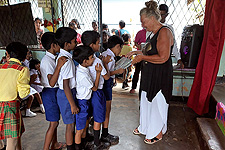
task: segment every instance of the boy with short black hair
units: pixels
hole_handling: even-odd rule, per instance
[[[99,83],[100,76],[102,68],[101,64],[97,64],[95,65],[96,75],[96,80],[92,80],[92,78],[88,69],[89,66],[92,66],[93,63],[95,58],[93,56],[94,52],[91,47],[87,46],[79,46],[74,50],[73,57],[79,64],[76,71],[77,95],[76,93],[78,108],[79,106],[80,111],[76,116],[76,126],[75,145],[75,149],[77,150],[81,150],[82,148],[81,141],[82,143],[82,138],[84,139],[86,135],[86,128],[85,128],[88,123],[88,119],[89,105],[90,105],[89,101],[91,97],[92,93],[92,91],[97,91],[97,90]],[[94,85],[93,81],[94,82],[96,83]]]
[[[75,86],[76,88],[75,76],[76,72],[75,67],[75,65],[72,59],[72,54],[70,54],[71,49],[73,51],[76,46],[76,39],[77,35],[76,31],[68,27],[60,27],[56,32],[55,36],[58,43],[61,48],[57,60],[62,56],[67,57],[67,61],[61,68],[58,79],[59,88],[57,92],[57,100],[60,110],[61,114],[64,124],[66,124],[66,139],[67,149],[69,150],[73,150],[74,148],[74,129],[75,115],[80,111],[75,103],[76,95],[76,91]]]
[[[60,48],[55,38],[55,33],[51,32],[47,32],[43,34],[41,41],[43,46],[46,50],[46,55],[42,58],[40,66],[41,76],[41,82],[44,87],[43,91],[42,92],[42,98],[45,109],[46,120],[50,122],[49,127],[46,133],[44,146],[43,150],[49,150],[50,145],[51,143],[51,149],[59,149],[64,147],[63,143],[59,143],[57,140],[57,128],[59,123],[60,117],[60,112],[59,107],[57,103],[57,94],[58,86],[57,82],[60,70],[66,61],[66,58],[64,57],[59,58],[57,66],[56,67],[56,63],[55,58],[57,57],[56,53],[60,51]]]
[[[118,37],[122,37],[123,34],[129,34],[129,32],[123,28],[125,28],[125,23],[122,19],[121,21],[120,19],[119,26],[120,29],[115,31],[115,35],[120,36]]]
[[[115,74],[122,74],[125,70],[121,68],[117,70],[114,70],[115,64],[115,57],[119,55],[121,51],[123,44],[123,40],[118,36],[114,35],[110,37],[108,41],[108,48],[104,53],[103,51],[102,56],[111,56],[111,60],[113,60],[107,64],[108,68],[109,68],[110,76],[109,80],[105,80],[104,86],[103,87],[103,91],[106,97],[106,117],[104,122],[103,125],[101,139],[103,141],[112,143],[110,144],[112,145],[117,144],[119,141],[119,137],[117,136],[112,135],[108,133],[108,129],[110,113],[111,110],[112,94],[113,79],[115,78]]]
[[[124,42],[124,44],[120,54],[121,57],[125,57],[128,52],[132,51],[132,46],[130,45],[131,39],[131,38],[130,34],[124,34],[123,33],[122,38]],[[122,85],[122,88],[126,90],[127,89],[129,88],[128,81],[129,77],[130,79],[132,69],[131,67],[133,66],[129,66],[126,70],[124,74],[123,75],[125,80],[124,81]]]
[[[110,75],[109,73],[107,64],[109,63],[111,56],[103,57],[103,62],[98,58],[94,55],[95,61],[94,59],[93,65],[88,67],[92,80],[96,80],[96,73],[95,67],[97,64],[101,64],[102,68],[101,74],[97,91],[93,91],[92,94],[91,102],[93,110],[94,126],[93,125],[94,135],[94,147],[100,149],[102,149],[110,145],[110,143],[107,145],[105,142],[104,145],[102,145],[99,138],[100,134],[101,122],[102,124],[105,120],[106,108],[106,99],[103,90],[104,79],[107,80],[109,79]],[[85,31],[82,35],[82,43],[86,46],[88,46],[92,48],[94,52],[98,52],[100,47],[100,36],[98,32],[94,31]]]
[[[20,98],[25,99],[29,95],[30,91],[30,84],[29,86],[30,76],[29,69],[21,64],[21,61],[24,61],[26,57],[28,51],[27,47],[23,44],[19,42],[11,42],[6,48],[6,54],[7,62],[4,64],[0,64],[0,110],[1,108],[0,115],[0,140],[7,139],[7,149],[13,150],[18,149],[22,149],[21,144],[21,137],[23,132],[25,131],[20,110]]]

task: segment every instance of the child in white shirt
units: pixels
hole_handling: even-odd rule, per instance
[[[64,124],[66,124],[66,138],[67,150],[74,150],[74,133],[75,115],[80,111],[75,103],[76,97],[76,91],[75,86],[76,88],[75,75],[75,65],[72,59],[72,55],[70,52],[72,49],[73,51],[76,46],[76,39],[77,35],[76,31],[70,28],[66,27],[60,27],[56,32],[55,36],[58,43],[60,47],[61,47],[60,52],[56,61],[62,56],[67,57],[67,62],[62,66],[59,74],[58,81],[59,88],[57,92],[57,100],[60,110],[60,111]]]
[[[92,95],[92,91],[96,91],[98,87],[99,83],[100,76],[102,69],[102,68],[101,64],[96,64],[95,68],[96,72],[96,77],[95,84],[93,83],[88,67],[92,65],[94,61],[94,57],[93,56],[94,52],[91,47],[85,46],[80,46],[76,48],[75,49],[73,53],[73,59],[79,63],[76,70],[76,85],[77,95],[76,93],[77,100],[77,104],[79,108],[79,112],[76,116],[76,124],[75,145],[75,149],[77,150],[81,150],[82,148],[81,142],[81,138],[85,138],[86,134],[86,130],[85,129],[87,123],[88,123],[87,119],[88,121],[89,101]]]
[[[31,87],[35,89],[36,91],[38,91],[33,94],[36,98],[38,102],[40,105],[40,106],[42,113],[45,113],[45,110],[43,104],[42,99],[40,95],[41,91],[42,93],[43,87],[40,80],[40,61],[37,59],[31,59],[30,62],[29,66],[30,70],[30,83]]]
[[[59,124],[60,116],[60,112],[59,107],[57,101],[57,94],[58,86],[57,82],[59,74],[61,68],[64,64],[67,61],[65,57],[58,58],[58,62],[56,67],[56,53],[59,52],[60,48],[55,38],[55,33],[51,32],[45,32],[41,38],[41,42],[43,46],[46,50],[46,54],[45,55],[42,59],[40,64],[41,78],[41,82],[44,87],[43,91],[42,92],[42,96],[43,104],[45,108],[45,112],[46,120],[49,121],[49,125],[48,129],[46,133],[44,145],[44,150],[64,148],[66,145],[62,143],[57,141],[57,128]],[[51,147],[50,149],[50,145],[51,143]]]
[[[105,80],[104,86],[103,87],[103,91],[106,97],[106,117],[104,122],[102,131],[101,140],[105,142],[110,142],[111,144],[112,145],[116,144],[119,142],[119,138],[120,137],[109,134],[108,131],[109,120],[111,109],[112,95],[113,79],[115,78],[115,74],[122,74],[125,70],[121,68],[117,70],[114,69],[115,65],[115,58],[117,55],[118,57],[121,52],[121,50],[123,45],[123,41],[119,36],[113,35],[115,36],[111,36],[108,41],[108,49],[102,53],[102,57],[103,56],[107,57],[108,55],[112,57],[111,58],[112,61],[108,63],[109,73],[110,71],[110,76],[109,80]]]
[[[95,68],[96,64],[100,64],[103,66],[102,69],[98,87],[97,91],[93,91],[92,94],[91,103],[93,111],[92,114],[93,114],[94,124],[93,128],[94,134],[94,147],[106,147],[111,144],[110,143],[102,145],[101,144],[99,137],[100,137],[100,133],[101,123],[103,123],[105,121],[106,109],[106,98],[102,89],[103,89],[104,79],[107,80],[109,79],[110,75],[109,73],[107,64],[108,64],[111,58],[110,56],[106,57],[103,57],[103,63],[101,59],[97,58],[95,54],[94,55],[94,61],[92,65],[88,67],[91,76],[93,81],[96,80],[96,72]],[[98,52],[100,47],[100,36],[98,32],[94,31],[85,31],[82,35],[82,41],[83,45],[88,46],[92,48],[94,52]]]

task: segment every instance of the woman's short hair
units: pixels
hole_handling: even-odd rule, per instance
[[[151,1],[145,2],[146,7],[142,8],[140,11],[140,15],[146,15],[148,17],[153,16],[159,21],[161,18],[160,11],[159,11],[157,2],[156,2],[152,0]]]

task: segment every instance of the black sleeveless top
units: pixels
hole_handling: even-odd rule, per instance
[[[144,61],[142,61],[141,74],[141,81],[140,90],[143,91],[147,92],[147,97],[149,102],[150,101],[151,103],[152,100],[160,90],[162,90],[161,91],[165,98],[168,104],[172,97],[173,75],[172,74],[173,72],[171,55],[173,47],[173,44],[170,49],[170,56],[169,58],[165,63],[161,64],[155,64],[150,62]],[[169,28],[163,25],[151,39],[147,38],[146,42],[150,42],[152,47],[148,52],[147,50],[146,55],[153,55],[158,54],[157,45],[157,40],[160,30],[164,27]]]

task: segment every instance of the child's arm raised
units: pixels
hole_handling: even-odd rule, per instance
[[[104,55],[102,58],[103,65],[107,72],[107,74],[103,75],[103,77],[106,81],[107,80],[110,78],[110,73],[108,67],[108,63],[112,61],[111,56],[107,55],[106,58]]]
[[[95,67],[96,73],[96,78],[94,86],[92,87],[92,91],[97,91],[99,83],[100,76],[101,74],[102,68],[101,64],[99,64],[97,63]]]
[[[71,90],[69,86],[69,79],[64,79],[63,82],[63,88],[66,96],[70,104],[71,108],[71,109],[72,114],[78,114],[79,110],[79,109],[76,105],[72,96]]]
[[[58,61],[57,65],[53,74],[52,76],[52,74],[48,74],[47,76],[49,83],[50,86],[53,87],[54,87],[58,79],[59,73],[62,66],[67,62],[67,58],[63,56],[59,58]]]

